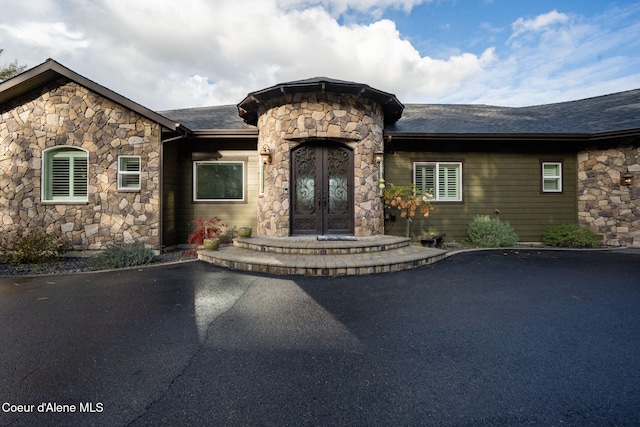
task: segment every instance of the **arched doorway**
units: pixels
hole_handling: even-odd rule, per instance
[[[352,235],[354,231],[354,217],[353,186],[354,174],[353,151],[348,147],[336,142],[324,141],[315,141],[308,143],[302,144],[293,149],[291,153],[291,182],[293,187],[291,197],[291,235],[298,235],[317,234],[321,235],[330,234]]]

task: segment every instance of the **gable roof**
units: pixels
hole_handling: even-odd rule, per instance
[[[10,79],[0,83],[0,105],[61,77],[65,77],[74,82],[143,116],[159,124],[172,131],[189,132],[189,129],[176,122],[133,101],[84,77],[65,67],[52,59],[48,59],[43,63],[20,74]]]

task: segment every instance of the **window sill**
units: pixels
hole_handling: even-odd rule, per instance
[[[40,202],[40,204],[45,205],[87,205],[90,203],[87,201],[73,201],[53,200],[44,200]]]

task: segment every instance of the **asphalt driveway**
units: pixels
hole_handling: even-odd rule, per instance
[[[391,274],[341,278],[279,277],[228,272],[201,262],[106,273],[57,276],[0,278],[0,426],[69,425],[200,425],[263,426],[342,425],[347,426],[432,425],[445,426],[510,425],[640,426],[640,253],[588,252],[489,251],[460,254],[427,268]]]

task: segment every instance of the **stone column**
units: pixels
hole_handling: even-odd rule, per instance
[[[600,150],[594,150],[578,153],[578,218],[579,224],[587,226],[597,233],[603,236],[605,244],[609,246],[627,246],[640,247],[640,149],[636,141],[633,146]],[[621,181],[621,177],[628,171],[636,176],[631,186],[626,186]]]

